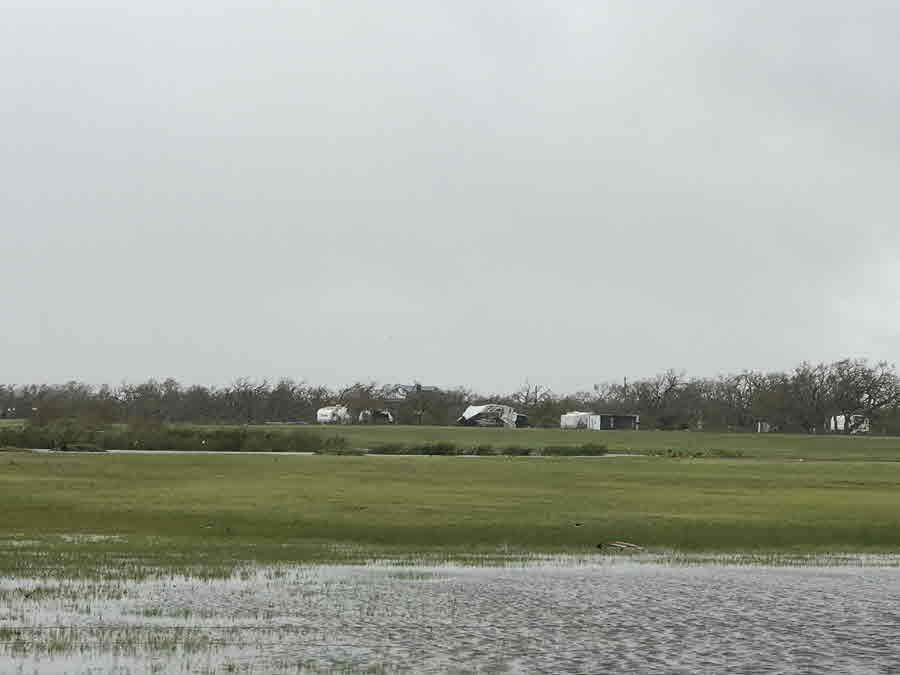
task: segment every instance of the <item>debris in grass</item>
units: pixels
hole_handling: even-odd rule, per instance
[[[596,546],[600,549],[608,548],[619,551],[632,552],[644,551],[644,548],[638,545],[632,543],[621,541],[615,541],[611,542],[601,543]]]

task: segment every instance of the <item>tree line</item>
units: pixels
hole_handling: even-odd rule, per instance
[[[785,372],[746,371],[713,377],[692,377],[673,369],[650,377],[594,385],[593,390],[560,395],[539,384],[527,383],[512,393],[487,395],[464,388],[444,389],[359,382],[337,389],[284,378],[275,382],[240,378],[226,386],[185,385],[173,379],[132,384],[94,386],[74,381],[59,385],[0,385],[0,417],[27,419],[38,425],[61,419],[76,419],[88,424],[135,423],[159,423],[256,424],[268,422],[315,422],[316,411],[325,405],[342,404],[354,411],[389,408],[399,424],[452,424],[468,405],[489,402],[507,404],[528,415],[534,426],[558,427],[560,414],[574,410],[640,414],[642,428],[748,431],[762,421],[777,431],[819,433],[827,430],[829,417],[861,415],[871,420],[873,432],[900,433],[900,379],[893,364],[857,359],[845,359],[829,363],[802,363]]]

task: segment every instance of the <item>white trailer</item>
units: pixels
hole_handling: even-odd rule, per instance
[[[639,415],[630,414],[600,413],[573,411],[560,416],[560,429],[576,429],[607,430],[620,429],[637,430],[640,426],[640,419]]]
[[[565,429],[591,428],[590,425],[590,421],[594,414],[587,412],[571,411],[560,416],[560,428]]]

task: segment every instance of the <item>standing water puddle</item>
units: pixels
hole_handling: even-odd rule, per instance
[[[228,579],[210,580],[178,576],[141,581],[68,581],[0,577],[0,673],[314,673],[318,672],[651,673],[900,673],[900,649],[895,642],[900,622],[900,570],[897,559],[849,558],[850,564],[834,566],[767,566],[722,563],[685,564],[598,557],[580,559],[564,557],[500,567],[371,565],[361,566],[283,566],[243,568]]]

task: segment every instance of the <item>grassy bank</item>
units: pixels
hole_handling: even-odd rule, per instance
[[[636,458],[579,459],[491,458],[317,457],[48,455],[0,453],[0,536],[20,541],[16,546],[0,546],[0,570],[21,569],[23,565],[81,566],[93,562],[143,559],[171,566],[192,564],[229,565],[241,560],[304,561],[429,552],[453,556],[473,553],[588,552],[607,541],[626,540],[655,550],[708,551],[900,551],[900,512],[897,508],[900,464]],[[100,535],[100,539],[63,539],[63,535]]]

